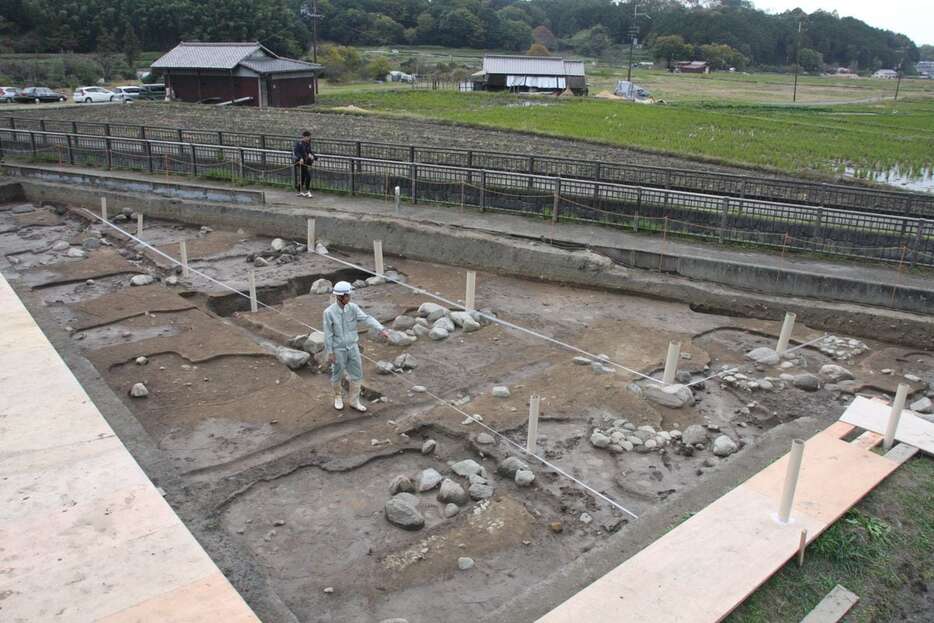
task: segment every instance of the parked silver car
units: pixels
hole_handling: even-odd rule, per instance
[[[19,90],[14,87],[0,87],[0,102],[5,103],[12,103]]]
[[[114,92],[123,96],[126,102],[144,98],[143,90],[138,86],[118,86],[113,88]]]

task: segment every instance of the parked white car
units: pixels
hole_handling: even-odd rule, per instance
[[[102,87],[92,86],[78,87],[73,94],[73,102],[78,103],[110,102],[123,101],[124,98],[122,94],[111,91]]]
[[[143,92],[141,88],[137,86],[118,86],[113,89],[115,93],[122,95],[126,101],[134,101],[143,97]]]
[[[14,97],[18,94],[18,89],[14,87],[10,87],[0,86],[0,102],[7,103],[11,103],[14,101]]]

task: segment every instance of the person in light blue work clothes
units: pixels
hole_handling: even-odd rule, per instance
[[[363,374],[361,355],[358,343],[357,323],[362,322],[385,338],[390,334],[377,320],[363,311],[358,305],[350,302],[351,284],[345,281],[339,281],[332,290],[336,297],[336,302],[327,307],[323,314],[323,328],[325,339],[325,348],[331,368],[331,381],[334,394],[334,407],[338,410],[343,410],[343,400],[341,383],[344,373],[348,376],[350,384],[350,407],[360,412],[366,412],[366,407],[360,402],[360,396]]]

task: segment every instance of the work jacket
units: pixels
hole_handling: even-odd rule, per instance
[[[357,304],[350,302],[342,308],[339,303],[335,302],[325,309],[323,316],[323,328],[325,339],[325,346],[326,352],[331,353],[337,350],[346,349],[356,345],[358,341],[357,323],[361,322],[375,331],[380,332],[385,328],[374,318],[363,311]]]

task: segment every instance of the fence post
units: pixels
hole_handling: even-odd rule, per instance
[[[557,223],[560,203],[561,197],[561,178],[557,177],[555,183],[554,198],[553,205],[553,209],[551,219],[552,223]]]
[[[411,187],[411,199],[414,206],[417,202],[417,166],[414,164],[410,165]]]
[[[72,142],[73,137],[70,135],[66,135],[66,140],[68,155],[68,160],[70,165],[74,165],[75,163],[73,148],[73,140]]]
[[[409,161],[413,163],[415,162],[415,147],[416,146],[413,145],[409,146]]]
[[[534,174],[535,160],[534,156],[530,156],[528,159],[528,188],[531,189],[534,187],[534,178],[531,176]]]
[[[670,190],[671,186],[671,170],[667,168],[666,172],[665,181],[665,188],[666,190]],[[666,196],[667,198],[667,194],[666,192]]]
[[[196,177],[198,175],[197,162],[197,157],[195,145],[191,143],[190,147],[192,167],[192,175]]]
[[[105,147],[106,153],[107,169],[112,171],[113,167],[113,163],[112,144],[110,138],[105,138]]]
[[[12,129],[16,129],[15,121],[15,117],[10,116],[12,117],[9,117],[9,128]]]
[[[640,214],[638,210],[636,210],[633,215],[633,229],[634,233],[638,233],[639,231],[639,226]]]
[[[636,203],[637,210],[641,210],[642,204],[643,189],[641,186],[637,188],[637,192]]]
[[[598,180],[602,180],[602,163],[598,161],[593,163],[594,168],[593,179]]]
[[[224,146],[223,132],[221,131],[217,131],[217,140],[219,145]]]
[[[480,189],[479,206],[481,212],[485,212],[486,204],[485,200],[486,192],[486,171],[481,169],[480,176]]]
[[[599,202],[600,184],[595,182],[593,186],[592,208],[598,209]]]
[[[139,125],[139,132],[138,137],[142,140],[146,140],[147,138],[146,131],[146,127],[145,125],[141,125],[140,127]]]
[[[181,128],[177,129],[177,140],[180,144],[184,142],[183,135],[183,131]]]
[[[111,136],[111,127],[109,123],[105,123],[105,136],[107,136],[107,137]]]
[[[356,141],[355,144],[355,156],[359,159],[362,155],[362,148],[361,141]]]
[[[721,219],[718,239],[720,244],[723,244],[725,235],[725,231],[728,223],[730,201],[728,197],[724,197],[722,201],[722,206]]]
[[[245,153],[243,148],[239,148],[238,153],[239,177],[241,180],[245,179]]]
[[[37,149],[36,140],[34,132],[30,131],[30,140],[33,160],[37,158]]]
[[[77,122],[73,121],[71,123],[71,129],[73,134],[77,134],[78,133]]]
[[[44,119],[40,119],[39,122],[39,127],[40,131],[45,132],[46,130],[46,124]]]
[[[467,167],[469,168],[473,168],[473,151],[468,149],[467,154]]]
[[[909,264],[909,269],[913,268],[918,256],[925,228],[927,221],[924,220],[920,219],[916,219],[916,227],[917,229],[916,234],[912,243],[912,249]]]
[[[351,196],[352,196],[357,194],[357,160],[350,160],[350,192]]]
[[[746,185],[747,183],[745,179],[744,179],[741,184],[740,188],[740,192],[739,194],[740,198],[745,198],[746,194]]]
[[[154,168],[152,152],[152,146],[150,141],[146,140],[144,144],[147,158],[148,166],[148,173],[154,173]]]
[[[812,238],[816,240],[820,237],[821,230],[823,217],[823,205],[817,208],[815,215],[815,219],[813,227]]]

